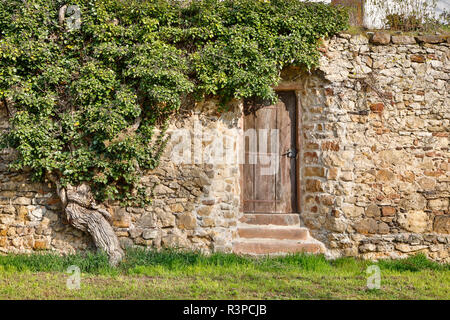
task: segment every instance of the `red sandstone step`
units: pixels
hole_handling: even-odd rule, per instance
[[[237,254],[262,255],[273,255],[291,253],[312,253],[316,254],[320,253],[324,253],[324,247],[320,243],[310,242],[304,242],[288,240],[260,240],[256,241],[252,240],[238,240],[233,243],[233,252]]]
[[[310,234],[306,228],[294,227],[270,227],[266,226],[250,227],[246,227],[238,226],[238,233],[240,238],[264,238],[275,239],[284,240],[282,239],[291,240],[306,240]]]
[[[293,226],[300,226],[300,220],[298,214],[244,214],[242,218],[239,221],[242,223],[257,225],[268,225]]]

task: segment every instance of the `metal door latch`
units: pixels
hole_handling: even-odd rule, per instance
[[[296,158],[297,156],[297,151],[294,147],[293,149],[289,149],[284,155],[283,153],[283,156],[287,156],[289,158]]]

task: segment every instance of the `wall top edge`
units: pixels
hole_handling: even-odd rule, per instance
[[[336,35],[338,38],[342,38],[355,41],[358,43],[363,44],[364,42],[379,45],[389,45],[393,44],[402,45],[410,45],[417,44],[421,45],[426,44],[450,44],[450,34],[411,35],[404,33],[397,33],[393,34],[387,31],[383,31],[375,31],[363,33],[355,34],[351,34],[344,32],[342,32]]]

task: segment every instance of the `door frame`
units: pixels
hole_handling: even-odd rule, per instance
[[[300,93],[302,88],[298,85],[280,85],[274,88],[275,92],[282,91],[292,91],[295,95],[295,99],[296,103],[295,107],[296,111],[296,124],[295,128],[296,134],[296,148],[298,151],[298,155],[296,159],[296,191],[296,198],[297,212],[291,212],[299,214],[301,213],[301,203],[302,205],[301,196],[302,195],[301,188],[301,161],[303,154],[302,124],[302,115]],[[239,164],[239,185],[240,191],[239,195],[240,199],[239,210],[240,213],[246,213],[243,209],[243,190],[244,186],[243,171],[243,164]],[[239,121],[240,135],[239,140],[240,138],[241,144],[244,137],[244,114],[242,109],[241,115]],[[267,213],[270,214],[287,214],[285,213]],[[241,152],[238,149],[237,152]]]

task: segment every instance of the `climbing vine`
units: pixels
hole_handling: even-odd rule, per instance
[[[0,0],[0,100],[10,115],[11,130],[2,135],[1,146],[15,148],[18,157],[11,166],[15,169],[31,168],[34,181],[50,178],[62,186],[89,184],[96,199],[100,201],[110,199],[141,204],[149,200],[148,192],[137,187],[141,170],[156,168],[165,142],[164,130],[155,130],[168,121],[186,95],[201,99],[217,95],[225,102],[229,100],[254,97],[274,101],[276,97],[272,88],[280,79],[280,70],[287,65],[301,65],[310,70],[317,65],[319,56],[317,45],[320,38],[332,35],[347,27],[347,15],[343,9],[319,3],[307,3],[297,0],[207,0],[203,1],[131,0],[75,0],[70,2],[53,0]],[[75,6],[79,12],[79,28],[68,27],[68,18],[61,20],[61,8],[69,4]]]

